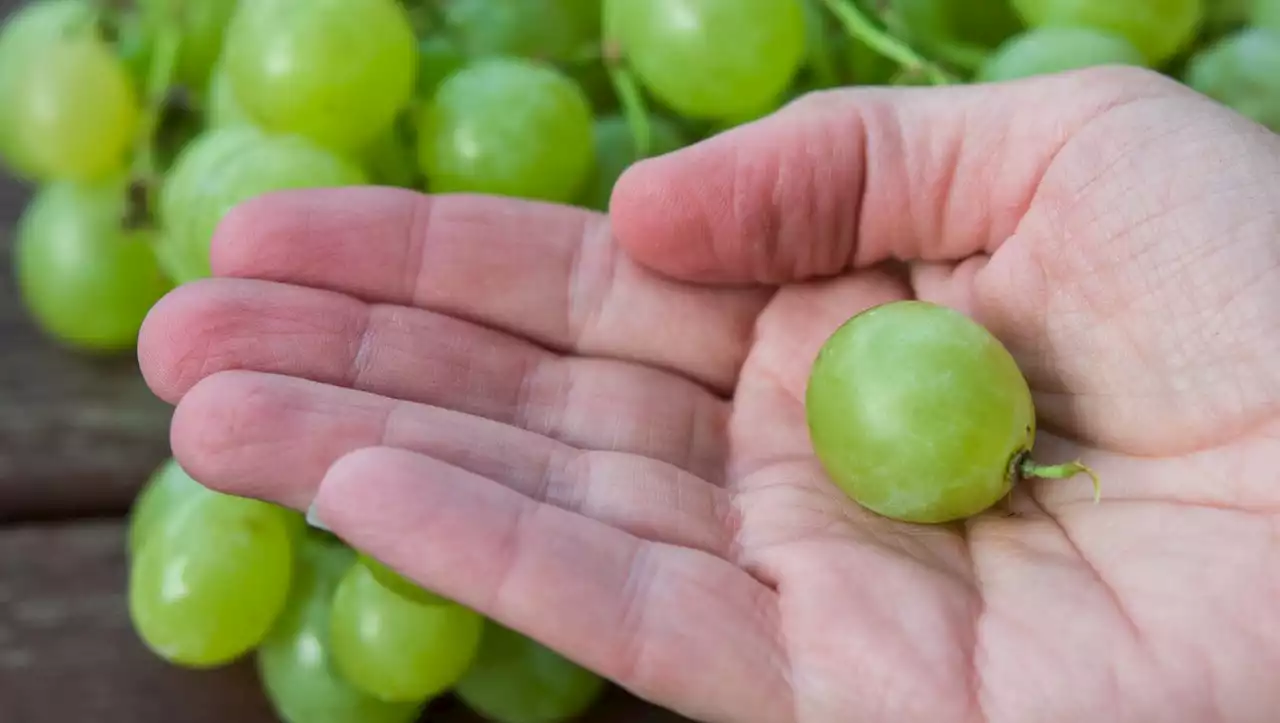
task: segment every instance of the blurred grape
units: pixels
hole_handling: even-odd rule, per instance
[[[69,346],[95,352],[125,351],[134,347],[141,326],[152,305],[172,287],[153,252],[154,234],[148,231],[127,228],[128,185],[120,178],[89,184],[62,181],[42,187],[25,211],[18,225],[14,257],[20,296],[33,319],[48,335]]]
[[[1029,30],[1011,39],[1000,47],[986,61],[975,76],[977,80],[990,82],[1009,80],[1110,64],[1145,66],[1145,58],[1137,48],[1120,36],[1087,28],[1065,27],[1044,27]]]
[[[1280,133],[1280,32],[1259,28],[1249,28],[1231,35],[1193,56],[1187,66],[1186,81],[1191,87],[1228,106],[1247,117]]]
[[[490,621],[485,627],[479,652],[471,667],[456,687],[457,696],[470,708],[494,723],[569,723],[585,713],[601,696],[607,687],[604,679],[523,635]]]

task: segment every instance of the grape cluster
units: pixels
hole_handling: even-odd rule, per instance
[[[34,322],[61,345],[93,353],[129,351],[149,308],[174,285],[210,276],[210,241],[224,214],[242,201],[276,190],[372,184],[441,192],[485,193],[607,209],[614,183],[629,166],[767,115],[803,93],[848,85],[932,85],[1000,81],[1106,64],[1145,66],[1165,73],[1272,129],[1280,132],[1280,0],[380,0],[32,0],[0,25],[0,158],[6,171],[38,188],[20,221],[14,251],[19,290]],[[169,460],[147,484],[136,503],[130,533],[130,604],[137,633],[156,654],[177,665],[207,669],[255,654],[266,693],[287,723],[409,721],[431,700],[449,691],[496,723],[555,723],[579,717],[604,690],[604,681],[540,645],[414,585],[310,526],[293,510],[210,491]]]

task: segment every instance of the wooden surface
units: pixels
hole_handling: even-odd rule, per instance
[[[14,227],[30,191],[0,174],[0,721],[7,723],[277,723],[248,663],[210,672],[183,671],[163,663],[146,651],[133,633],[127,616],[123,517],[143,481],[168,454],[167,438],[170,409],[147,391],[133,358],[89,359],[57,348],[32,327],[18,301],[10,259]],[[680,719],[615,691],[583,723],[678,723]],[[446,699],[423,716],[434,723],[477,723],[458,703]],[[0,0],[0,19],[9,14],[21,0]]]
[[[168,407],[153,396],[145,386],[133,358],[90,359],[59,349],[32,327],[18,301],[10,260],[13,229],[28,193],[6,177],[0,183],[0,427],[0,524],[17,520],[54,519],[69,516],[112,516],[125,511],[141,480],[167,455]]]

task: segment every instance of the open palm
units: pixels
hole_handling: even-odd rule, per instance
[[[224,221],[213,251],[220,278],[182,288],[160,304],[144,330],[140,354],[153,389],[178,405],[172,438],[179,461],[207,485],[315,510],[333,531],[427,586],[539,639],[645,697],[702,720],[749,723],[845,723],[849,721],[1265,721],[1280,705],[1272,678],[1280,647],[1280,139],[1171,83],[1139,71],[1106,69],[992,87],[839,91],[808,98],[768,119],[631,170],[615,193],[612,221],[584,211],[494,198],[438,197],[370,188],[282,193],[245,205]],[[963,308],[1005,340],[1032,382],[1043,428],[1035,454],[1048,463],[1082,457],[1103,477],[1104,501],[1095,506],[1088,479],[1021,485],[1004,509],[946,528],[906,525],[876,517],[848,501],[826,479],[809,446],[802,401],[809,364],[827,335],[852,314],[874,303],[916,296]]]

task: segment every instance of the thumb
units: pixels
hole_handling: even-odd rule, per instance
[[[1174,82],[1147,70],[1120,67],[1093,69],[1002,84],[923,88],[848,88],[807,95],[770,116],[685,149],[635,164],[620,178],[612,196],[610,212],[617,240],[636,260],[660,272],[690,281],[776,284],[830,275],[888,260],[951,261],[990,251],[1013,233],[1057,153],[1080,129],[1111,109],[1137,99],[1168,92]]]

